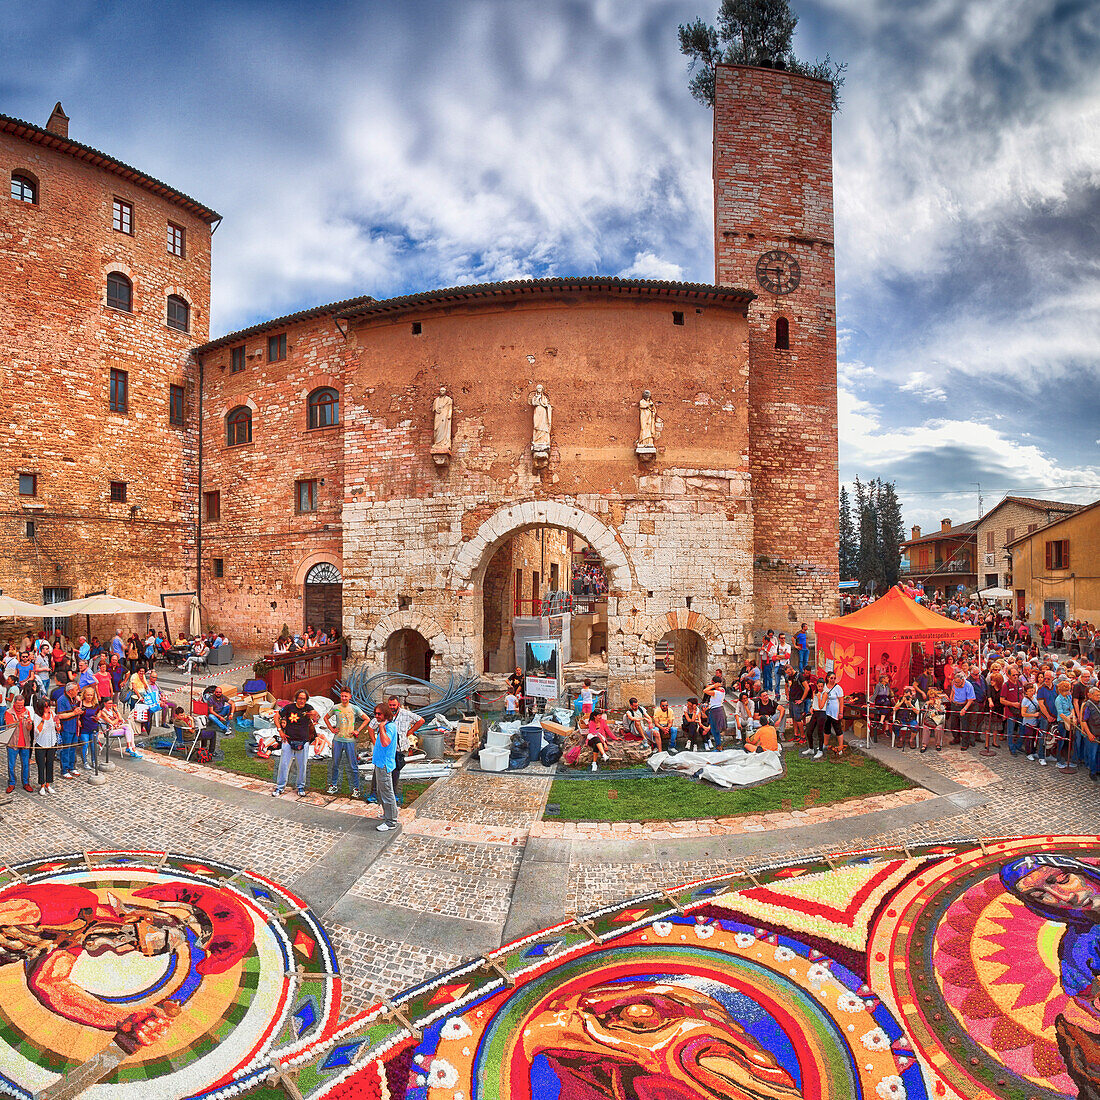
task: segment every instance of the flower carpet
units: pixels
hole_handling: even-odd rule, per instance
[[[254,1092],[315,1100],[816,1100],[1100,1098],[1100,837],[1045,835],[856,850],[813,862],[774,863],[642,896],[554,926],[451,970],[365,1011],[338,1021],[340,980],[327,936],[299,899],[251,873],[160,853],[89,853],[0,870],[0,1086],[18,1097],[220,1097]]]

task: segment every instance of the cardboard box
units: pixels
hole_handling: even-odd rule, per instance
[[[276,702],[275,698],[270,692],[264,691],[250,696],[246,711],[246,716],[254,719],[262,710],[271,711],[275,706]]]
[[[231,717],[243,716],[247,716],[246,712],[251,702],[251,696],[244,694],[236,694],[229,698],[232,710]]]

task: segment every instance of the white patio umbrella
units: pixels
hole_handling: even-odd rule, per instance
[[[107,595],[94,595],[50,605],[45,614],[62,617],[77,615],[142,614],[163,614],[164,607],[140,601]]]
[[[32,618],[44,618],[53,616],[54,612],[51,608],[19,600],[12,597],[0,594],[0,616],[7,617]]]
[[[991,600],[1012,599],[1012,592],[1007,589],[999,587],[992,587],[978,592],[979,596],[984,599]]]

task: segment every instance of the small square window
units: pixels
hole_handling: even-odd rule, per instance
[[[220,520],[220,491],[208,491],[203,494],[204,498],[204,505],[205,519],[210,522],[215,522]]]
[[[36,538],[36,524],[34,520],[28,520],[25,527],[26,533],[26,538],[33,540]]]
[[[215,578],[222,578],[224,575],[224,559],[219,557],[213,559],[213,574]]]
[[[128,202],[116,198],[113,202],[113,229],[129,235],[133,235],[133,206]]]
[[[171,425],[182,427],[185,423],[185,392],[183,386],[170,384],[169,420]]]
[[[128,371],[112,368],[110,372],[110,388],[109,407],[112,412],[125,414],[128,410]]]
[[[684,313],[681,311],[673,311],[672,316],[674,325],[683,326],[684,324]]]
[[[318,482],[315,478],[307,480],[300,480],[295,483],[296,493],[296,510],[299,514],[317,511],[318,501]]]
[[[287,348],[286,333],[268,337],[268,361],[273,362],[285,360],[287,353]]]
[[[126,503],[127,499],[127,483],[123,481],[110,481],[110,501],[116,503]]]
[[[185,230],[181,227],[169,222],[167,228],[167,249],[168,253],[181,258],[185,257]]]
[[[245,346],[242,345],[231,349],[231,373],[238,373],[244,371],[245,367]]]
[[[18,477],[19,495],[33,497],[37,495],[37,473],[19,473]]]
[[[419,321],[414,321],[411,325],[411,331],[412,335],[418,335],[422,334],[422,323]]]

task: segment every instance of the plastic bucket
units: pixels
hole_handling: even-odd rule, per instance
[[[520,731],[527,744],[529,758],[532,762],[538,760],[540,754],[543,746],[543,731],[540,725],[525,725]]]

